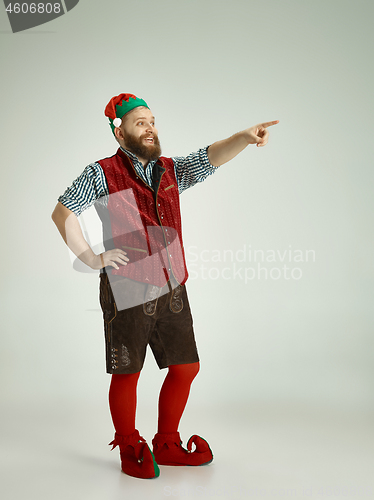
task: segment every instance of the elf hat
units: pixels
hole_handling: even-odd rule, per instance
[[[114,135],[114,128],[120,126],[122,122],[122,117],[127,113],[133,109],[140,106],[146,106],[149,110],[149,107],[143,99],[139,98],[132,94],[126,93],[121,94],[112,98],[107,105],[105,109],[105,116],[109,117],[109,122]]]

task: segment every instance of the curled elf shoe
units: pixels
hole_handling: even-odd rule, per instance
[[[213,455],[208,443],[204,439],[197,435],[192,435],[187,444],[187,449],[185,449],[181,446],[182,442],[180,438],[179,432],[167,434],[157,433],[152,441],[154,454],[156,462],[160,465],[181,466],[197,466],[209,464],[213,459]],[[192,445],[195,444],[196,448],[192,453]]]
[[[108,445],[113,445],[111,451],[118,445],[120,449],[120,452],[122,471],[128,475],[139,478],[151,478],[158,477],[160,473],[159,468],[152,453],[147,444],[144,438],[140,436],[137,429],[132,435],[120,435],[115,432],[115,439]]]

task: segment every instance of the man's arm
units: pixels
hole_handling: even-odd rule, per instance
[[[180,194],[197,183],[204,181],[207,177],[215,172],[218,169],[210,164],[207,153],[207,146],[198,150],[197,152],[194,152],[185,157],[172,157],[174,164],[176,177],[177,179],[179,192]]]
[[[119,270],[117,263],[121,265],[126,265],[128,260],[124,251],[120,249],[109,250],[101,254],[101,256],[94,253],[84,237],[78,220],[75,214],[61,203],[58,202],[52,214],[52,218],[65,242],[73,253],[83,262],[90,267],[97,270],[109,265]]]
[[[269,133],[267,127],[277,124],[279,120],[266,122],[256,125],[235,134],[227,139],[216,142],[209,146],[207,153],[208,154],[209,162],[214,166],[219,166],[231,160],[250,144],[257,144],[258,147],[267,145]]]

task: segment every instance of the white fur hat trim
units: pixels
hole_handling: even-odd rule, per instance
[[[120,127],[120,126],[122,122],[121,118],[115,118],[113,121],[113,125],[116,127]]]

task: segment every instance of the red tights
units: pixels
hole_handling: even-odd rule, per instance
[[[169,366],[167,375],[160,391],[159,402],[158,433],[170,433],[177,432],[180,420],[187,402],[190,390],[191,383],[199,371],[199,362],[194,363]],[[113,374],[111,380],[109,395],[109,404],[113,422],[116,432],[121,435],[127,435],[132,434],[135,430],[135,420],[137,399],[136,395],[137,385],[140,372],[133,374]]]

